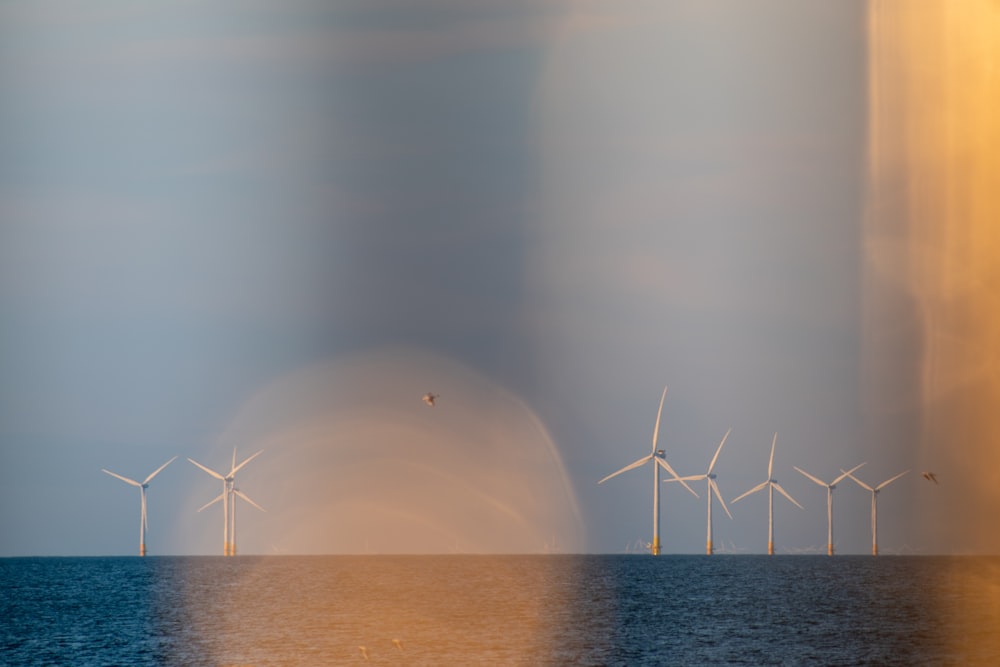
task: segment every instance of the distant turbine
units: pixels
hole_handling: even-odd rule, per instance
[[[866,484],[848,472],[846,474],[859,485],[871,492],[872,496],[872,501],[871,505],[872,511],[871,517],[872,533],[872,556],[878,556],[877,533],[877,498],[880,491],[894,481],[910,471],[906,470],[884,481],[874,488]]]
[[[729,429],[723,438],[705,474],[681,477],[680,480],[691,481],[695,481],[703,479],[707,480],[707,525],[706,554],[711,556],[714,552],[713,541],[712,506],[712,496],[713,492],[723,507],[730,519],[733,518],[721,495],[716,482],[716,475],[712,472],[722,448],[732,429]],[[671,479],[667,479],[663,482],[671,482],[676,480]]]
[[[224,476],[189,458],[190,462],[214,477],[223,481],[223,490],[221,494],[197,510],[199,512],[221,500],[223,504],[224,514],[224,556],[236,556],[235,529],[235,495],[240,497],[258,509],[263,509],[235,487],[234,482],[236,472],[263,452],[261,449],[236,466],[236,450],[234,446],[233,457],[233,464],[229,474]]]
[[[834,555],[834,549],[832,525],[832,493],[838,483],[851,473],[862,467],[866,463],[862,463],[848,471],[844,472],[830,483],[826,483],[803,470],[797,467],[793,466],[800,473],[821,486],[827,488],[828,539],[827,550],[829,556]]]
[[[697,497],[698,496],[665,460],[663,450],[656,450],[662,408],[667,388],[665,387],[662,394],[653,434],[651,453],[617,471],[605,477],[598,482],[600,484],[622,473],[644,465],[650,461],[654,461],[653,522],[653,541],[650,546],[652,555],[660,555],[659,526],[659,468],[661,467],[671,474],[675,480],[680,482],[687,490]]]
[[[121,480],[140,489],[141,502],[140,523],[140,556],[146,556],[146,551],[145,536],[147,528],[147,509],[146,490],[151,480],[168,465],[174,461],[177,457],[175,456],[161,466],[148,476],[141,483],[105,469],[101,469],[105,473]]]
[[[801,509],[805,509],[784,490],[773,477],[772,473],[773,469],[773,461],[776,442],[776,432],[773,439],[768,469],[768,479],[731,501],[734,503],[764,488],[768,488],[769,508],[768,541],[768,555],[774,555],[773,516],[773,490],[776,489],[789,500]]]

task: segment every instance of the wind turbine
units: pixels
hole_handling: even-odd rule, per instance
[[[662,409],[667,387],[665,386],[662,393],[653,434],[651,452],[645,456],[600,480],[600,484],[622,473],[642,466],[651,461],[654,461],[653,514],[653,541],[650,547],[652,555],[659,555],[660,551],[659,530],[659,485],[660,481],[659,474],[660,467],[666,470],[690,492],[697,497],[697,493],[682,479],[678,475],[665,459],[663,450],[657,450],[657,442]]]
[[[722,448],[731,432],[731,427],[724,436],[719,445],[716,452],[711,461],[706,473],[700,475],[686,476],[679,479],[686,481],[695,481],[703,479],[707,480],[707,523],[706,554],[711,556],[714,552],[713,541],[712,518],[712,496],[713,492],[723,507],[730,519],[733,518],[721,495],[716,482],[716,475],[712,472]],[[676,480],[671,479],[667,479],[663,482],[671,482]]]
[[[894,481],[910,471],[906,470],[884,481],[873,488],[858,479],[849,472],[845,474],[864,488],[871,492],[872,496],[872,556],[878,556],[877,535],[877,497],[880,491]]]
[[[805,509],[784,490],[773,477],[772,473],[773,469],[773,461],[776,442],[776,433],[774,434],[768,468],[768,479],[731,501],[734,503],[764,488],[768,488],[769,508],[768,541],[768,555],[774,555],[773,521],[773,490],[776,489],[789,500],[801,509]]]
[[[832,525],[832,493],[838,483],[865,464],[864,462],[846,472],[842,470],[842,474],[828,484],[794,465],[794,469],[819,485],[827,489],[828,538],[828,556],[834,555],[834,547]]]
[[[200,508],[198,513],[221,500],[223,504],[224,514],[224,556],[232,556],[236,554],[235,533],[235,496],[237,495],[259,509],[264,510],[235,487],[235,473],[264,451],[262,449],[246,459],[237,466],[236,461],[236,448],[234,447],[231,471],[224,476],[188,457],[189,461],[209,474],[223,482],[223,490],[221,494]]]
[[[102,468],[102,471],[108,474],[140,489],[141,502],[140,525],[140,556],[146,556],[145,534],[147,529],[147,509],[146,490],[151,480],[168,465],[178,457],[174,456],[148,476],[141,483],[118,474]]]

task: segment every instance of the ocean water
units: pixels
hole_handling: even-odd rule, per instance
[[[1000,665],[1000,558],[892,556],[640,556],[455,556],[0,558],[0,663],[7,665],[352,665]]]

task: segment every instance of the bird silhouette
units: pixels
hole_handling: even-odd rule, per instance
[[[923,472],[922,474],[923,478],[936,484],[938,484],[938,481],[934,472]]]

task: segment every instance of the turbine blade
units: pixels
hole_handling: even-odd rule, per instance
[[[651,456],[655,454],[657,446],[658,435],[661,418],[663,404],[667,390],[667,386],[665,386],[662,393],[655,424],[652,442]]]
[[[229,477],[231,477],[239,470],[263,452],[263,449],[257,452],[246,459],[241,463],[233,468],[229,473]]]
[[[888,485],[892,482],[906,474],[911,470],[908,469],[883,482],[876,487],[875,488],[876,491],[881,489]]]
[[[857,478],[849,471],[845,471],[841,468],[841,472],[846,474],[848,477],[867,490],[874,492],[874,488],[868,485]]]
[[[812,475],[794,465],[793,468],[809,479],[813,481],[819,485],[824,487],[828,487],[828,485]],[[831,485],[836,483],[834,481]]]
[[[709,484],[716,497],[720,503],[723,507],[730,519],[734,519],[725,503],[723,498],[718,488],[717,484],[714,479],[709,479]]]
[[[711,474],[711,473],[718,458],[722,448],[731,432],[732,428],[730,428],[726,433],[722,439],[708,468],[706,475]]]
[[[842,470],[842,474],[838,477],[832,482],[831,481],[831,486],[835,486],[837,484],[850,474],[866,464],[866,462],[864,462],[847,471]]]
[[[653,459],[662,467],[673,476],[673,478],[681,484],[693,495],[697,498],[701,497],[680,477],[677,474],[664,459],[657,457]]]
[[[773,482],[773,487],[777,490],[789,500],[801,509],[805,508],[800,504],[785,491],[777,482]]]
[[[252,500],[246,495],[238,489],[234,489],[234,494],[238,496],[244,500],[249,503],[254,507],[261,511],[266,511],[265,509],[256,503]]]
[[[225,477],[218,473],[197,462],[192,459],[188,458],[189,461],[209,474],[217,479],[225,481]]]
[[[105,473],[121,480],[131,485],[136,486],[141,488],[142,484],[136,481],[117,474],[105,469],[100,469]]]
[[[769,482],[769,480],[761,483],[731,501],[734,503],[756,492],[761,490],[767,486]]]
[[[143,484],[147,484],[160,472],[177,458],[177,456],[175,456],[169,460],[152,473],[144,480]]]
[[[769,462],[768,472],[768,476],[769,480],[772,476],[774,454],[776,442],[776,433],[775,433],[772,441],[772,445]]]
[[[219,501],[223,500],[224,493],[218,496],[198,509],[197,512],[200,512]]]
[[[666,483],[677,481],[696,481],[707,478],[707,474],[699,474],[701,475],[688,476],[673,478],[673,477],[662,480],[665,484]]]
[[[640,459],[607,476],[602,479],[598,482],[599,484],[620,474],[638,467],[644,464],[652,458],[652,455],[647,455]]]

